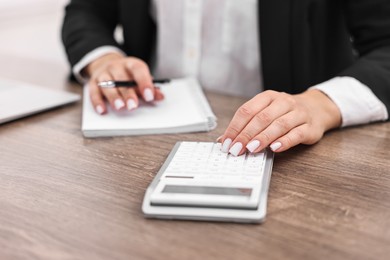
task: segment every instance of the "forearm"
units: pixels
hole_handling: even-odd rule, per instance
[[[62,38],[68,58],[72,67],[82,59],[87,54],[93,50],[102,46],[113,46],[120,48],[118,44],[115,40],[113,34],[117,24],[117,20],[116,1],[106,1],[102,0],[98,1],[82,0],[73,0],[67,5],[62,30]]]
[[[390,112],[390,1],[386,0],[354,0],[352,1],[345,1],[345,6],[346,22],[351,34],[353,40],[352,43],[359,56],[354,63],[343,71],[339,73],[339,76],[348,76],[354,78],[371,89],[375,96],[381,100]]]
[[[384,120],[388,119],[388,115],[386,107],[376,95],[372,92],[370,88],[354,78],[348,77],[336,77],[334,78],[312,87],[312,89],[316,89],[321,91],[329,97],[338,108],[341,114],[342,122],[341,127],[350,126]]]
[[[366,86],[370,88],[373,93],[386,107],[387,111],[390,111],[390,45],[389,47],[377,49],[369,53],[362,56],[351,66],[339,74],[341,76],[346,76],[354,78]]]

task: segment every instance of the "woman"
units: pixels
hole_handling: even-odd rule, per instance
[[[256,152],[268,146],[275,152],[284,151],[298,144],[313,144],[320,140],[325,132],[334,128],[387,120],[390,104],[390,2],[386,0],[329,1],[325,0],[292,1],[288,0],[239,0],[136,0],[132,1],[72,0],[67,7],[63,28],[63,40],[74,73],[80,80],[88,81],[90,98],[98,114],[106,113],[105,98],[114,109],[137,109],[139,97],[148,102],[164,99],[163,94],[153,86],[151,73],[157,77],[173,77],[195,76],[205,88],[230,94],[246,96],[250,99],[238,109],[225,132],[219,139],[223,144],[222,150],[238,156],[246,151]],[[100,88],[98,84],[110,80],[135,80],[138,86],[136,90],[128,88]],[[120,24],[123,39],[114,38],[114,30]]]

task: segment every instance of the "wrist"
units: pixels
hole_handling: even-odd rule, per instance
[[[303,96],[312,102],[310,102],[311,109],[315,111],[317,115],[320,119],[320,122],[323,126],[325,132],[331,129],[340,127],[342,122],[341,113],[338,107],[326,94],[321,91],[317,89],[310,89],[299,95]]]

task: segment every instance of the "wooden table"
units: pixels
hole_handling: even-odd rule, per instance
[[[262,225],[182,221],[166,221],[145,219],[141,211],[144,192],[175,143],[182,140],[212,141],[223,132],[235,110],[244,99],[209,93],[208,98],[219,120],[217,129],[209,133],[85,139],[80,131],[81,117],[81,102],[0,126],[0,259],[245,259],[389,259],[390,245],[390,123],[382,123],[330,132],[315,146],[299,146],[276,156],[269,194],[267,221]],[[66,83],[66,70],[34,61],[26,61],[0,67],[1,75],[79,93],[81,87]]]

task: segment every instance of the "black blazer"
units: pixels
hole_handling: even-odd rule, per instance
[[[299,93],[316,84],[337,76],[350,76],[369,86],[390,112],[390,0],[259,0],[259,14],[260,46],[264,82],[265,88],[292,93]],[[138,57],[149,63],[156,38],[156,26],[150,15],[150,0],[72,0],[67,7],[62,30],[62,37],[70,63],[74,66],[85,54],[102,45],[113,45],[119,47],[130,56]],[[114,40],[113,31],[118,24],[122,24],[124,43],[120,44]]]

